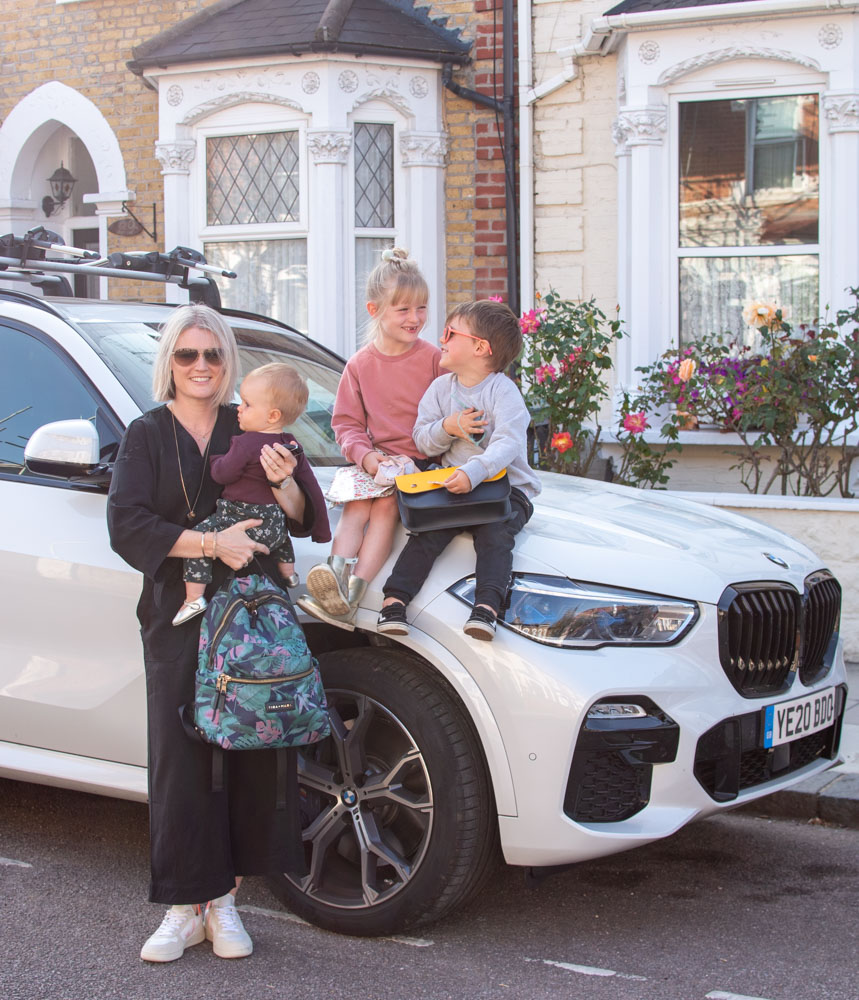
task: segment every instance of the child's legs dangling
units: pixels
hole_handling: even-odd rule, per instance
[[[358,553],[364,540],[365,529],[371,517],[372,500],[353,500],[344,505],[340,520],[335,530],[332,546],[332,555],[347,558],[355,557]]]
[[[396,529],[399,523],[399,512],[395,495],[370,500],[371,507],[369,519],[362,543],[357,551],[358,560],[353,570],[353,575],[369,582],[375,577],[390,554]]]

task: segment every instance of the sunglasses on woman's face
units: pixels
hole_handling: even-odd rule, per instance
[[[181,367],[189,367],[196,363],[201,353],[208,365],[217,367],[223,364],[224,359],[222,350],[217,348],[211,348],[200,351],[196,349],[185,348],[175,350],[172,355],[175,363]]]
[[[488,355],[492,356],[491,344],[484,338],[478,337],[472,334],[458,330],[449,325],[445,327],[441,336],[441,343],[447,343],[453,334],[466,337],[486,344]]]

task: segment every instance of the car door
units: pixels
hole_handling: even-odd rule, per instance
[[[134,610],[141,580],[109,548],[105,517],[106,489],[30,473],[24,466],[24,448],[32,431],[50,421],[75,418],[91,419],[98,429],[103,461],[113,458],[123,428],[86,372],[49,335],[19,320],[0,319],[0,588],[0,742],[145,766],[145,697],[139,639]]]

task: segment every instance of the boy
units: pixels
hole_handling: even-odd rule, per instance
[[[534,512],[530,500],[540,492],[540,483],[527,462],[526,433],[531,419],[518,387],[504,372],[522,351],[522,337],[517,319],[507,306],[493,301],[477,301],[456,308],[449,314],[441,340],[441,368],[448,370],[432,383],[420,401],[413,439],[421,453],[440,456],[440,465],[459,467],[443,484],[452,493],[466,493],[483,481],[506,468],[511,486],[511,516],[505,521],[469,527],[477,554],[475,605],[463,631],[474,639],[493,640],[496,621],[510,584],[514,538]],[[461,529],[443,529],[410,536],[383,589],[385,597],[376,630],[385,634],[406,635],[410,632],[405,609],[425,581],[436,558]]]
[[[278,569],[289,587],[299,583],[294,571],[294,551],[286,529],[283,512],[275,500],[259,459],[262,446],[279,441],[287,446],[298,460],[301,448],[292,436],[281,431],[284,426],[294,423],[305,409],[308,398],[308,387],[301,375],[288,364],[272,363],[254,369],[242,381],[239,392],[238,422],[243,433],[232,437],[228,451],[211,459],[212,479],[226,485],[214,513],[194,527],[197,532],[215,531],[215,553],[217,549],[217,530],[246,519],[260,518],[263,524],[247,532],[253,539],[267,545],[278,562]],[[205,588],[212,578],[212,558],[184,559],[185,601],[171,623],[176,626],[203,612],[206,607]]]

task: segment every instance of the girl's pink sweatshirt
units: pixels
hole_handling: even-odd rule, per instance
[[[394,356],[384,354],[372,343],[366,345],[348,360],[340,381],[333,409],[332,424],[337,443],[348,460],[361,468],[365,456],[373,450],[392,455],[403,454],[412,458],[425,457],[416,448],[412,435],[420,400],[429,385],[439,374],[440,349],[426,340],[418,339],[406,353]]]

